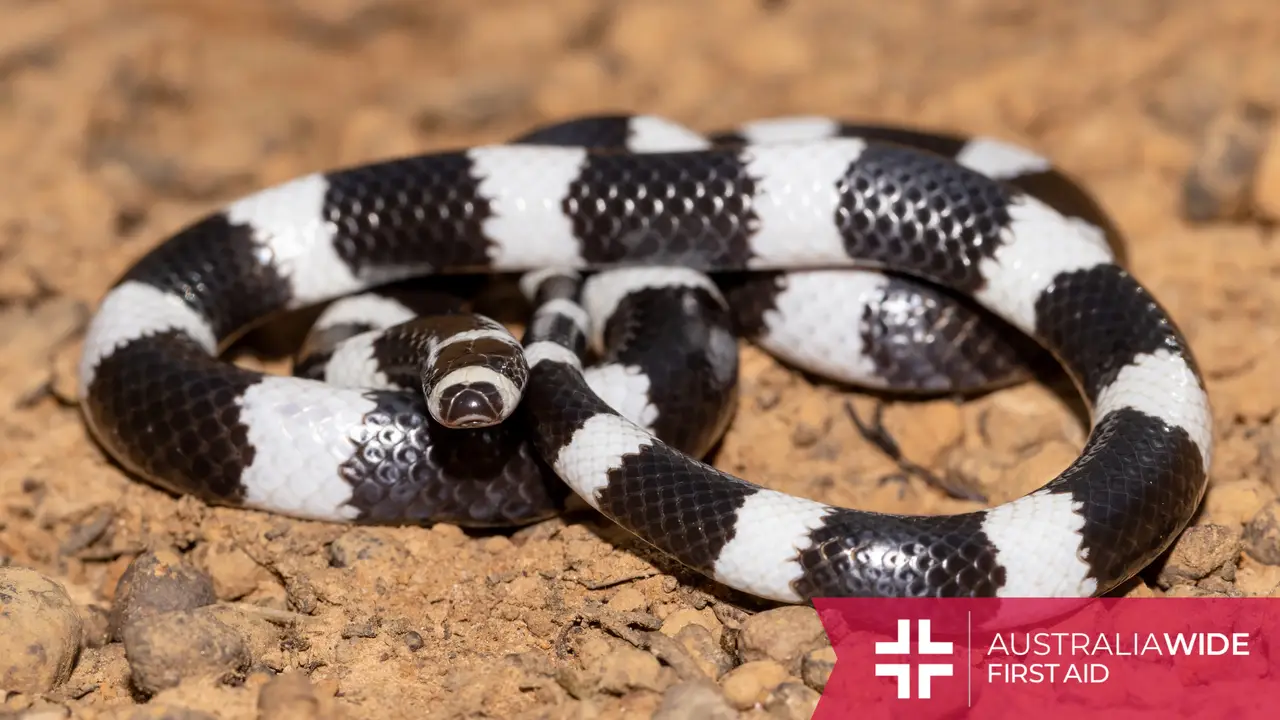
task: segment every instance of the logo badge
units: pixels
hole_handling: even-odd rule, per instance
[[[915,663],[917,692],[914,698],[930,700],[933,677],[951,677],[954,673],[954,663],[930,662]],[[912,664],[908,662],[885,663],[877,662],[874,667],[876,676],[897,678],[897,699],[913,699],[911,690]],[[875,642],[876,656],[895,655],[911,655],[911,620],[899,618],[897,622],[897,640],[890,642]],[[953,655],[953,643],[933,641],[931,637],[931,620],[918,618],[918,647],[916,655],[949,656]]]

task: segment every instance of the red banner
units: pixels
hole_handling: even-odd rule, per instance
[[[1081,600],[1035,599],[819,599],[814,602],[838,658],[814,716],[816,720],[843,718],[968,718],[1053,720],[1085,717],[1090,720],[1179,718],[1248,720],[1280,717],[1280,599],[1138,598]]]

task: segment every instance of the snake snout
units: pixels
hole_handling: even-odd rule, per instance
[[[471,366],[465,373],[446,378],[430,391],[428,406],[433,417],[444,426],[452,428],[478,428],[499,424],[512,414],[519,401],[520,394],[512,381],[503,375],[485,367]]]

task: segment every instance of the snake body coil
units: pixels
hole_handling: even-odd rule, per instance
[[[1203,382],[1182,335],[1159,303],[1114,260],[1114,231],[1088,197],[1040,157],[1003,143],[807,118],[761,121],[709,138],[651,116],[601,116],[545,127],[509,144],[443,152],[306,176],[241,199],[179,232],[139,260],[107,295],[88,332],[79,373],[83,408],[96,438],[121,464],[158,485],[215,502],[327,520],[498,525],[531,521],[555,511],[563,483],[621,526],[686,565],[745,592],[791,603],[823,596],[1091,596],[1125,581],[1168,547],[1202,499],[1211,455],[1211,419]],[[840,381],[896,390],[957,392],[1025,378],[1025,336],[1052,352],[1076,382],[1092,410],[1092,431],[1080,457],[1040,490],[995,508],[952,516],[902,516],[841,509],[759,487],[700,462],[729,422],[737,391],[736,329],[790,363]],[[411,277],[517,272],[536,309],[522,344],[495,322],[441,302],[425,309],[381,289]],[[317,322],[293,377],[263,375],[217,359],[230,342],[269,316],[337,299]]]

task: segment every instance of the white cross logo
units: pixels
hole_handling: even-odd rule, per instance
[[[907,663],[876,663],[875,668],[876,677],[888,676],[897,678],[897,699],[911,699],[911,665]],[[953,675],[953,663],[922,663],[917,665],[918,685],[918,699],[927,699],[931,698],[931,679],[937,677],[949,677]],[[898,639],[893,642],[876,642],[875,653],[879,655],[909,655],[911,642],[910,619],[898,619]],[[929,619],[918,619],[919,648],[918,653],[924,655],[952,655],[954,645],[950,642],[935,642],[931,640],[931,624]]]

